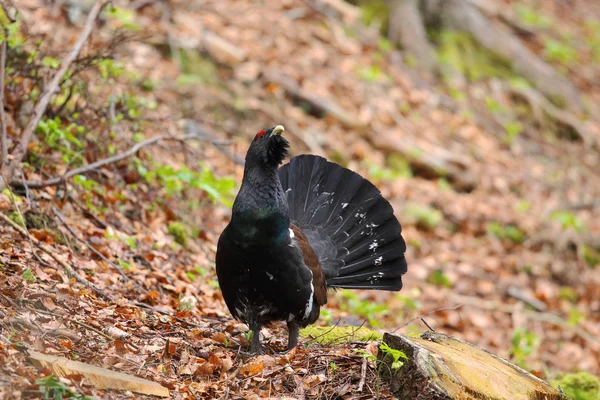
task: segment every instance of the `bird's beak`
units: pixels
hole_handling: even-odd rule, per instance
[[[275,135],[282,135],[285,129],[282,125],[276,125],[278,126],[274,127],[269,137],[273,137]]]

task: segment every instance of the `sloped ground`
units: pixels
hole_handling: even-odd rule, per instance
[[[30,365],[22,348],[31,348],[150,379],[171,388],[174,397],[267,397],[277,394],[299,397],[389,396],[371,364],[362,369],[364,351],[374,353],[372,345],[357,343],[338,346],[306,342],[294,353],[282,356],[286,333],[278,325],[264,331],[270,342],[270,354],[248,359],[238,352],[246,327],[230,319],[216,283],[213,263],[216,241],[229,216],[229,175],[240,183],[242,168],[231,154],[243,155],[256,130],[282,123],[295,153],[321,153],[371,178],[393,204],[408,243],[409,270],[402,293],[364,292],[333,292],[321,324],[368,324],[383,331],[420,332],[426,330],[419,315],[438,331],[458,336],[549,378],[560,372],[584,370],[600,375],[600,278],[596,253],[600,231],[600,158],[597,150],[555,133],[550,127],[531,124],[510,144],[502,134],[481,129],[466,106],[415,80],[405,67],[395,65],[397,54],[370,32],[321,13],[302,1],[264,1],[259,5],[227,0],[218,2],[131,2],[137,10],[106,17],[81,55],[95,54],[124,32],[111,51],[118,64],[98,62],[79,75],[90,84],[86,91],[76,92],[63,108],[57,100],[46,117],[88,127],[89,131],[74,132],[82,146],[67,137],[40,132],[30,148],[24,178],[33,181],[59,176],[71,168],[66,162],[90,164],[157,135],[185,135],[201,129],[204,140],[148,145],[128,159],[85,174],[65,186],[21,189],[0,195],[0,210],[17,222],[24,213],[29,233],[69,265],[81,281],[4,221],[2,226],[0,296],[1,371],[13,398],[40,396],[35,380],[50,373]],[[77,6],[47,7],[33,0],[17,2],[27,36],[42,39],[41,53],[60,61],[81,30],[88,10]],[[8,74],[6,102],[10,146],[17,143],[30,102],[23,100],[36,84],[32,77],[11,82]],[[100,391],[75,378],[68,383],[84,393],[102,397],[129,397],[116,391]],[[598,86],[581,87],[589,98],[598,98]],[[422,161],[425,154],[439,164],[437,169]],[[175,222],[182,222],[189,241],[185,241]],[[597,123],[588,121],[592,134],[600,136]],[[598,67],[585,74],[600,80]],[[22,48],[31,51],[37,41],[29,40]],[[569,15],[574,26],[583,16]],[[42,66],[45,75],[52,76],[53,69]]]

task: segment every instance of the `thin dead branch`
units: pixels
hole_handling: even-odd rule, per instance
[[[35,189],[64,184],[66,181],[74,176],[97,170],[98,169],[107,165],[113,164],[130,157],[134,155],[144,147],[163,141],[178,141],[182,142],[190,140],[206,140],[207,138],[197,133],[193,133],[180,137],[165,135],[157,136],[138,143],[126,151],[81,167],[68,171],[61,177],[54,178],[43,181],[27,181],[23,182],[19,180],[11,180],[11,186],[20,187],[25,185]],[[216,146],[221,143],[213,140]]]
[[[82,243],[91,251],[114,268],[123,278],[125,281],[129,281],[131,279],[123,272],[122,268],[111,261],[101,253],[97,250],[88,242],[78,236],[71,226],[68,225],[65,218],[56,207],[53,207],[52,210],[55,215],[63,225],[76,240]]]
[[[361,376],[357,389],[358,392],[362,392],[365,382],[366,378],[367,364],[367,358],[363,358],[361,366]]]
[[[550,118],[568,127],[588,146],[593,147],[599,145],[594,140],[593,135],[581,120],[568,111],[557,107],[538,91],[532,88],[523,88],[508,86],[506,90],[522,98],[528,102],[532,108],[535,115],[541,115],[540,110]]]
[[[25,128],[20,142],[17,148],[9,168],[8,181],[11,181],[15,171],[27,152],[28,147],[33,137],[34,131],[45,112],[52,97],[57,90],[62,79],[67,72],[71,64],[77,57],[80,52],[83,45],[87,40],[92,30],[97,17],[108,2],[107,0],[103,0],[96,3],[90,11],[86,24],[77,41],[67,55],[62,61],[58,71],[45,89],[34,109],[30,120]]]
[[[8,217],[2,213],[0,213],[0,218],[18,232],[25,238],[30,238],[33,244],[60,264],[67,274],[69,276],[73,276],[78,282],[91,289],[103,298],[110,301],[115,301],[112,297],[85,279],[80,274],[73,270],[65,260],[46,245],[34,237],[30,236],[27,231],[13,221]]]
[[[1,134],[0,144],[1,148],[0,159],[0,171],[2,171],[5,163],[8,161],[7,156],[7,133],[6,118],[4,108],[5,73],[7,45],[6,40],[2,42],[1,48],[0,69],[0,112]]]
[[[531,320],[549,323],[574,332],[583,339],[591,343],[600,344],[600,338],[593,335],[581,327],[570,324],[562,318],[554,314],[547,312],[540,312],[525,310],[524,314],[526,318]],[[499,303],[495,301],[486,301],[479,298],[457,294],[452,294],[451,296],[452,300],[458,302],[471,306],[491,311],[499,311],[499,312],[511,314],[515,312],[515,307],[511,305]]]
[[[55,329],[45,330],[40,326],[33,323],[23,318],[14,317],[16,318],[12,318],[7,322],[13,325],[17,325],[27,329],[31,331],[35,331],[40,332],[47,335],[57,337],[65,337],[70,339],[74,341],[79,341],[83,338],[80,337],[74,332],[67,330],[57,328]]]

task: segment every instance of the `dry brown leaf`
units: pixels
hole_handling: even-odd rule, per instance
[[[259,360],[254,360],[249,363],[243,365],[240,370],[240,374],[247,376],[254,375],[259,373],[263,371],[264,367],[265,366],[263,362]]]

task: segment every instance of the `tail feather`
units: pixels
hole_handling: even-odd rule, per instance
[[[401,234],[401,226],[393,214],[393,208],[374,185],[354,172],[314,155],[303,155],[294,158],[279,169],[279,176],[288,201],[291,222],[298,226],[305,234],[318,257],[327,279],[328,287],[335,287],[392,290],[399,290],[402,286],[401,276],[407,271],[405,256],[406,246]]]

